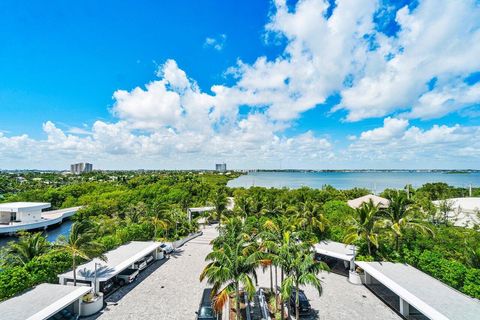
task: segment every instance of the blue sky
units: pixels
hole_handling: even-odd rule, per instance
[[[214,162],[225,161],[235,168],[276,168],[280,166],[295,168],[480,168],[480,40],[480,10],[478,1],[472,0],[454,4],[449,1],[367,1],[361,4],[349,0],[257,1],[181,1],[89,1],[75,2],[57,1],[25,3],[4,0],[0,5],[0,168],[38,168],[63,169],[72,161],[93,161],[96,167],[109,169],[162,168],[211,168]]]

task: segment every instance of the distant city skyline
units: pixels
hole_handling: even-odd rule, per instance
[[[2,48],[0,58],[0,169],[67,169],[69,164],[88,161],[100,169],[208,169],[223,161],[232,169],[480,169],[480,4],[474,0],[456,2],[445,0],[358,1],[338,0],[207,1],[143,2],[43,2],[29,4],[7,0],[0,11]]]

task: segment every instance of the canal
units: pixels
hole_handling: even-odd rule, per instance
[[[74,222],[69,219],[65,219],[62,224],[58,226],[54,226],[44,231],[44,233],[46,236],[48,241],[53,242],[58,239],[58,237],[62,235],[67,236],[68,236],[69,232],[70,232],[71,226]],[[4,246],[10,241],[15,241],[19,238],[15,236],[4,236],[0,237],[0,248]]]

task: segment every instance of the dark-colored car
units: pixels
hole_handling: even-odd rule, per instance
[[[299,290],[299,314],[302,315],[307,315],[311,312],[311,307],[309,302],[303,290]],[[295,303],[296,299],[296,291],[295,289],[291,291],[290,300],[290,307],[292,314],[296,313]]]
[[[200,309],[196,312],[197,316],[196,320],[216,320],[221,318],[221,315],[216,313],[213,308],[212,306],[212,302],[211,297],[212,289],[208,288],[204,289],[199,308]]]

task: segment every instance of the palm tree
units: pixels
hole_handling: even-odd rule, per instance
[[[297,208],[294,216],[298,225],[304,230],[317,231],[324,232],[328,222],[323,213],[319,205],[311,201],[307,201],[300,204],[299,208]]]
[[[220,311],[231,295],[235,294],[236,310],[236,319],[240,320],[240,285],[242,285],[251,299],[255,292],[255,287],[254,282],[257,278],[255,270],[259,263],[259,259],[258,252],[253,249],[247,241],[241,239],[235,242],[227,241],[221,247],[217,247],[210,253],[206,256],[206,261],[210,261],[200,275],[200,282],[206,278],[209,284],[213,285],[212,296],[217,296],[214,300],[214,309]]]
[[[150,221],[154,228],[153,239],[156,239],[159,228],[164,230],[164,237],[168,238],[168,231],[170,224],[170,220],[166,217],[170,212],[168,211],[169,207],[168,205],[162,202],[156,202],[153,206],[151,211],[149,215],[150,217]]]
[[[383,211],[387,218],[383,220],[385,226],[389,228],[393,234],[395,241],[395,247],[397,252],[399,252],[400,246],[400,236],[401,238],[405,229],[414,229],[424,233],[428,233],[433,235],[433,231],[425,225],[424,221],[416,217],[416,212],[412,205],[413,201],[409,200],[403,193],[393,193],[389,198],[390,202],[389,207]]]
[[[351,225],[348,229],[344,241],[346,244],[350,244],[360,239],[366,240],[369,255],[372,255],[372,244],[378,248],[378,230],[381,224],[381,223],[378,219],[379,214],[379,210],[378,206],[374,204],[371,199],[368,203],[363,203],[360,208],[356,208],[354,212],[354,216],[351,221]]]
[[[76,286],[76,271],[78,258],[88,260],[96,256],[98,256],[101,260],[106,261],[106,257],[102,254],[104,247],[100,244],[94,241],[96,235],[96,231],[93,225],[87,221],[76,222],[72,225],[69,236],[67,238],[63,237],[58,240],[55,244],[56,250],[67,252],[72,256],[72,268],[74,280],[74,286]]]
[[[225,213],[227,209],[227,197],[225,191],[222,189],[218,189],[215,193],[213,200],[213,204],[215,208],[215,211],[217,215],[217,219],[219,223],[221,223],[221,219],[222,217]]]
[[[320,296],[322,292],[321,280],[317,277],[318,273],[322,270],[328,271],[329,269],[325,263],[315,261],[309,245],[299,241],[296,237],[289,232],[284,232],[282,244],[279,250],[279,261],[286,275],[281,284],[281,296],[283,301],[289,298],[294,288],[295,290],[295,311],[296,319],[299,320],[299,290],[300,285],[312,285],[318,292]]]
[[[43,254],[47,253],[50,249],[50,244],[45,237],[39,232],[37,233],[22,233],[18,241],[9,243],[6,250],[7,255],[12,258],[13,264],[18,265],[25,265],[34,258]]]

